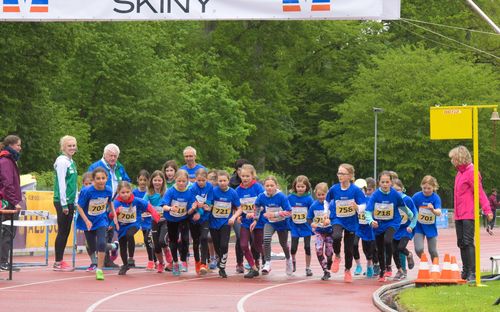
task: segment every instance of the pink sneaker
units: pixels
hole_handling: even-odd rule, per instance
[[[157,273],[163,273],[165,266],[166,265],[162,263],[158,263],[157,268]]]
[[[70,272],[74,271],[74,268],[64,261],[62,261],[58,263],[54,263],[53,268],[54,271],[66,272]]]
[[[344,282],[348,283],[352,283],[353,279],[352,280],[352,275],[350,271],[351,270],[346,270],[345,273],[344,278]]]
[[[386,278],[387,277],[383,276],[378,278],[378,282],[386,282]]]
[[[387,271],[384,273],[384,277],[392,277],[392,271]]]
[[[164,249],[165,260],[168,264],[169,263],[173,262],[173,258],[170,250],[168,247]]]
[[[146,268],[147,271],[153,271],[154,269],[154,262],[152,261],[148,261]]]
[[[337,273],[339,271],[339,267],[341,260],[341,258],[339,257],[335,257],[335,258],[332,265],[332,271],[333,273]]]

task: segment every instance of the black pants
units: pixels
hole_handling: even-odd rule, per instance
[[[167,221],[168,232],[169,240],[169,244],[173,258],[173,262],[178,262],[178,257],[177,252],[179,249],[181,261],[183,262],[187,261],[187,257],[189,242],[189,223],[188,219],[186,219],[178,222],[173,222]],[[179,247],[178,241],[179,233],[181,236],[181,243]]]
[[[111,244],[113,241],[113,237],[114,239],[115,232],[114,228],[108,229],[107,227],[105,235],[105,241],[107,244]],[[110,258],[110,252],[108,248],[105,252],[105,266],[109,266],[113,264],[113,263]]]
[[[162,249],[169,246],[168,231],[167,220],[163,220],[158,223],[154,222],[153,221],[152,230],[152,235],[154,247],[154,252],[158,254],[162,252]]]
[[[353,247],[353,257],[356,261],[360,259],[359,247],[359,243],[360,239],[357,235],[354,236]]]
[[[244,258],[243,251],[240,245],[240,235],[241,223],[237,221],[235,221],[235,223],[233,225],[233,229],[235,233],[236,238],[235,247],[235,252],[238,266],[243,264],[243,256]]]
[[[154,247],[152,239],[152,230],[150,229],[142,229],[143,237],[144,242],[148,256],[148,261],[154,261],[155,259],[155,257],[153,251]]]
[[[218,264],[219,268],[224,268],[226,267],[228,252],[228,246],[230,237],[230,233],[231,227],[227,224],[218,229],[210,229],[210,233],[214,244],[214,248],[219,260]]]
[[[107,245],[106,240],[106,227],[101,227],[97,229],[89,231],[84,231],[85,236],[87,244],[89,249],[89,253],[92,254],[96,252],[105,252],[106,250]]]
[[[348,271],[352,268],[354,236],[355,236],[354,232],[350,232],[342,227],[342,226],[336,223],[333,227],[333,231],[332,235],[333,241],[333,247],[335,255],[338,256],[340,255],[341,248],[342,232],[344,235],[344,247],[345,263],[345,267]]]
[[[465,276],[475,272],[475,257],[474,234],[474,220],[456,220],[455,225],[457,240],[457,245],[460,249],[461,257],[463,265],[463,271]]]
[[[128,258],[133,258],[135,253],[135,240],[134,235],[138,232],[138,228],[134,226],[128,228],[126,234],[120,238],[119,239],[120,250],[120,254],[123,264],[126,265],[128,264]]]
[[[307,237],[303,237],[304,242],[304,246],[305,254],[309,256],[311,255],[311,248],[310,246],[311,236],[305,236]],[[291,250],[291,254],[294,255],[297,253],[299,241],[300,237],[292,237]]]
[[[202,223],[189,223],[191,236],[192,237],[193,251],[194,257],[196,262],[201,262],[201,264],[207,264],[208,256],[208,242],[209,224],[208,220]],[[200,249],[201,251],[201,259],[200,256]]]
[[[386,267],[391,265],[393,252],[392,251],[392,245],[393,237],[395,233],[395,228],[390,227],[383,233],[375,236],[376,239],[377,249],[380,266],[380,277],[384,277]]]
[[[10,226],[10,221],[12,217],[14,220],[18,220],[18,214],[12,215],[3,215],[3,213],[0,217],[0,223],[4,221],[9,220],[9,225],[3,224],[2,227],[2,231],[0,234],[0,263],[8,263],[10,253],[11,241],[11,232],[15,238],[16,233],[16,228]],[[15,207],[9,204],[9,206],[5,209],[15,210]]]
[[[397,240],[393,239],[393,256],[394,262],[398,270],[399,269],[401,268],[401,264],[400,253],[402,253],[406,256],[410,255],[409,254],[409,250],[407,248],[408,243],[410,239],[408,238],[410,237],[403,237],[399,240]]]
[[[74,212],[74,204],[68,204],[69,213],[67,215],[63,213],[61,204],[58,202],[53,202],[57,213],[57,222],[58,230],[57,235],[55,241],[55,261],[59,262],[63,260],[64,253],[67,243],[67,242],[71,229]]]
[[[362,246],[363,252],[366,258],[366,260],[373,260],[374,263],[378,263],[378,257],[376,251],[375,245],[376,245],[375,241],[368,241],[362,240]]]

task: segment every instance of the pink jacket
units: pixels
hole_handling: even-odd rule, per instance
[[[454,220],[474,220],[474,167],[472,163],[468,165],[462,165],[457,167],[458,172],[455,178],[454,191]],[[488,199],[483,189],[481,180],[482,180],[480,173],[479,176],[479,201],[483,211],[486,215],[492,212],[489,203]]]

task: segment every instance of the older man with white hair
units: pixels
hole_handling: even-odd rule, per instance
[[[194,182],[196,177],[195,176],[196,171],[201,168],[206,169],[203,165],[199,164],[196,163],[196,149],[191,146],[187,146],[183,151],[183,154],[186,165],[183,165],[180,169],[186,170],[188,173],[190,182]]]

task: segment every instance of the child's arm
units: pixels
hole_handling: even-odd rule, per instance
[[[160,219],[160,216],[156,211],[153,206],[149,203],[148,202],[147,210],[151,215],[153,219],[156,223],[158,223]]]
[[[80,206],[81,205],[77,204],[77,207],[79,215],[84,221],[86,225],[88,230],[90,230],[92,227],[92,222],[89,220],[84,211]]]
[[[110,205],[110,209],[113,213],[114,214],[113,221],[115,225],[117,232],[120,229],[117,218],[117,215],[114,207],[114,203],[111,201],[109,203]]]

